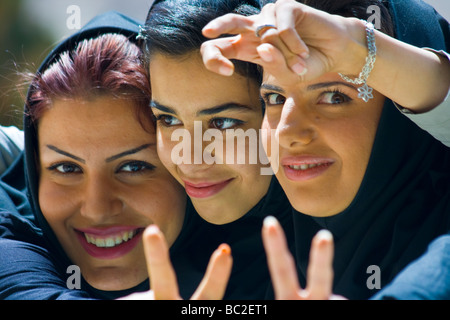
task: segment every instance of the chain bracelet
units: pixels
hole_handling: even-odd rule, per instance
[[[350,79],[349,77],[339,73],[342,79],[350,83],[359,85],[364,84],[358,90],[359,94],[357,95],[366,102],[373,98],[372,89],[371,87],[367,86],[367,80],[374,66],[376,58],[376,54],[377,50],[375,42],[375,36],[374,27],[372,23],[363,20],[365,24],[366,35],[368,51],[368,55],[366,58],[366,62],[358,78],[354,79]]]

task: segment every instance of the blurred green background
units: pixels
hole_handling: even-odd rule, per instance
[[[90,0],[0,0],[0,125],[7,126],[13,125],[22,129],[22,117],[24,98],[26,96],[27,86],[22,75],[25,71],[35,73],[38,68],[47,55],[58,42],[77,31],[77,17],[81,27],[96,15],[111,10],[119,11],[141,21],[145,19],[147,12],[153,0],[98,0],[94,1]],[[75,6],[77,10],[71,10]]]
[[[21,126],[21,112],[23,99],[17,86],[22,81],[18,75],[18,72],[23,72],[27,67],[32,71],[36,70],[35,64],[42,60],[44,52],[47,52],[52,41],[51,37],[28,19],[20,19],[21,1],[2,0],[0,3],[0,19],[1,23],[0,36],[1,51],[0,52],[0,124],[5,125],[14,125]]]
[[[145,19],[148,9],[154,0],[20,0],[0,0],[0,125],[6,126],[15,125],[22,129],[22,110],[27,88],[19,74],[28,71],[34,73],[54,45],[69,35],[77,31],[73,24],[75,17],[74,12],[69,9],[75,7],[79,10],[79,20],[81,27],[97,14],[111,10],[119,11],[141,21]],[[425,0],[437,9],[446,19],[450,21],[450,0]]]

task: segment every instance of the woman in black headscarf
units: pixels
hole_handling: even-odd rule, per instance
[[[217,39],[204,46],[204,62],[213,70],[232,66],[226,58],[244,59],[259,63],[266,69],[261,91],[266,103],[265,127],[277,129],[280,145],[280,167],[276,163],[277,176],[295,210],[294,216],[296,262],[301,284],[305,285],[312,237],[321,229],[328,229],[334,237],[335,248],[333,292],[352,299],[366,299],[388,284],[409,263],[423,254],[432,240],[450,230],[450,150],[442,143],[448,143],[448,105],[438,106],[448,93],[449,66],[447,56],[416,48],[424,47],[449,51],[449,25],[433,9],[423,3],[414,1],[304,1],[309,5],[337,15],[367,19],[371,18],[370,4],[380,9],[381,28],[402,42],[375,31],[361,21],[333,16],[290,1],[279,1],[257,18],[232,20],[227,17],[215,21],[203,30],[212,37],[222,33],[240,34],[241,40]],[[363,45],[352,46],[342,39],[352,38]],[[421,129],[401,113],[398,108],[427,132]],[[367,57],[365,70],[357,77]],[[377,46],[376,63],[371,66]],[[349,81],[360,77],[358,85]],[[269,228],[275,229],[271,219]],[[446,266],[438,263],[437,268]],[[388,23],[392,19],[392,29]]]
[[[170,239],[168,244],[174,243],[182,227],[187,195],[160,162],[156,150],[156,140],[151,111],[148,107],[150,96],[148,74],[142,60],[143,53],[136,41],[138,23],[120,14],[111,12],[97,17],[78,33],[70,37],[51,52],[38,71],[32,78],[25,105],[24,127],[25,135],[25,180],[20,172],[24,165],[21,158],[3,178],[3,186],[14,203],[24,205],[17,214],[5,205],[0,218],[0,256],[0,297],[11,299],[55,299],[114,298],[148,288],[148,276],[141,235],[149,224],[158,224]],[[29,202],[24,201],[19,190],[24,187],[24,179]],[[34,218],[27,220],[31,213]],[[16,194],[11,186],[16,186]]]

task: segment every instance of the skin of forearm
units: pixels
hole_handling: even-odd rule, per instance
[[[383,33],[376,31],[376,37],[377,55],[375,65],[367,81],[368,85],[405,108],[410,110],[415,113],[422,113],[430,110],[439,105],[445,98],[449,90],[450,82],[450,63],[446,58],[427,50],[410,45],[395,39]]]

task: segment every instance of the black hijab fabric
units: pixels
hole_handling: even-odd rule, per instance
[[[301,280],[304,286],[311,239],[318,230],[325,228],[332,232],[335,242],[334,271],[335,271],[334,292],[350,299],[366,299],[376,293],[377,289],[369,289],[367,282],[374,272],[369,266],[374,265],[379,267],[382,289],[401,270],[410,262],[422,254],[432,240],[450,229],[450,149],[434,139],[399,112],[390,100],[386,99],[367,170],[359,190],[351,205],[344,211],[337,215],[325,218],[317,218],[294,212],[297,263]],[[419,47],[427,47],[439,50],[449,50],[449,24],[428,5],[414,0],[390,0],[389,4],[395,27],[396,35],[398,39]]]
[[[27,114],[27,106],[25,106],[24,126],[25,140],[25,175],[28,197],[36,223],[42,231],[45,242],[45,246],[53,254],[57,257],[56,261],[61,269],[61,271],[65,273],[67,266],[72,264],[60,244],[56,236],[40,210],[38,199],[38,150],[37,133],[31,119]],[[56,61],[61,53],[72,50],[82,41],[86,39],[94,38],[100,35],[110,33],[116,33],[125,35],[132,41],[137,42],[136,37],[139,31],[139,23],[136,21],[117,12],[112,11],[96,17],[92,20],[78,32],[59,44],[48,56],[39,68],[38,72],[44,72],[50,65]],[[126,291],[112,292],[105,292],[97,290],[91,287],[85,282],[82,283],[82,289],[89,291],[97,298],[114,298],[126,295],[131,292],[148,290],[148,280],[138,287]]]

